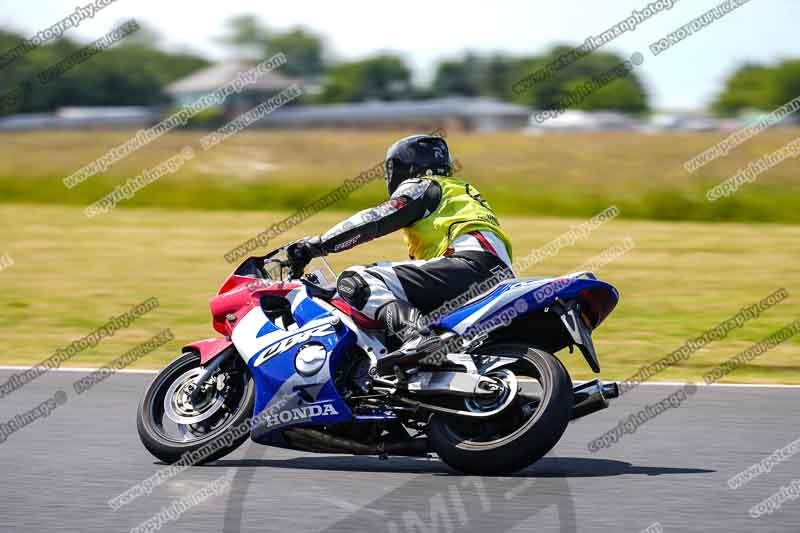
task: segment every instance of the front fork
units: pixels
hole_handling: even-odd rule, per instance
[[[198,377],[196,381],[195,388],[191,393],[190,400],[193,405],[196,405],[201,395],[205,390],[208,383],[211,378],[226,360],[233,355],[237,354],[235,347],[230,346],[212,359],[210,363],[203,367],[203,371]]]

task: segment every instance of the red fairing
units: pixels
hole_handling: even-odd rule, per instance
[[[217,292],[218,295],[228,292],[237,287],[243,285],[262,285],[264,281],[247,276],[241,276],[233,274],[226,279],[226,280]]]
[[[238,287],[243,288],[252,292],[259,290],[267,289],[272,293],[278,293],[283,292],[283,294],[275,294],[279,296],[284,295],[293,289],[303,285],[298,282],[293,282],[273,281],[255,278],[248,276],[241,276],[233,274],[223,283],[216,295],[220,295],[232,291]]]
[[[260,297],[265,294],[284,297],[291,291],[302,286],[302,283],[273,282],[235,275],[229,278],[220,290],[228,288],[227,292],[221,292],[216,296],[210,299],[209,305],[213,319],[213,326],[215,330],[224,335],[229,336],[232,332],[231,323],[226,319],[229,314],[235,315],[237,320],[242,318],[249,310],[258,305]]]
[[[256,288],[257,292],[269,294],[275,296],[283,297],[293,290],[301,287],[304,285],[299,282],[274,282]]]
[[[375,320],[371,319],[351,306],[341,298],[335,297],[329,302],[334,306],[348,315],[352,318],[356,325],[365,329],[378,329],[382,328],[382,324]]]
[[[211,338],[194,342],[184,347],[184,351],[197,351],[201,357],[201,365],[204,365],[232,344],[231,340],[228,338]]]

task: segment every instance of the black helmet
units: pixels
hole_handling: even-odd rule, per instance
[[[429,174],[446,176],[450,175],[452,166],[448,146],[443,138],[429,135],[414,135],[399,140],[389,147],[386,154],[385,165],[385,171],[388,190],[391,195],[403,181]]]

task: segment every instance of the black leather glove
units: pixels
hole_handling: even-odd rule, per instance
[[[326,255],[321,244],[321,239],[318,235],[311,237],[307,237],[289,245],[287,249],[287,254],[289,258],[293,263],[304,266],[308,264],[313,258]]]

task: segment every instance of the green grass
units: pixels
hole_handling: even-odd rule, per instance
[[[118,209],[89,221],[78,208],[27,204],[0,206],[0,255],[8,253],[16,263],[0,272],[0,364],[33,364],[146,298],[156,295],[162,306],[134,323],[131,327],[69,361],[72,366],[99,366],[156,334],[162,328],[171,328],[177,340],[139,361],[138,367],[157,368],[178,354],[181,343],[216,335],[209,323],[208,300],[232,268],[222,257],[225,252],[288,214],[284,212],[253,212],[140,209]],[[527,271],[520,276],[552,275],[573,271],[583,262],[620,239],[631,236],[637,247],[597,272],[621,291],[621,304],[595,334],[604,378],[622,379],[681,346],[686,341],[782,286],[791,292],[788,299],[723,339],[707,345],[685,362],[658,375],[657,380],[701,380],[702,374],[800,315],[800,265],[798,261],[800,226],[770,224],[761,225],[639,221],[617,219],[597,229],[588,237]],[[728,376],[727,381],[800,383],[800,338],[795,338],[754,360],[752,364]],[[542,246],[581,220],[506,216],[500,212],[518,257]],[[332,257],[335,268],[379,260],[403,260],[406,254],[398,234]],[[308,234],[319,233],[338,221],[341,215],[323,211],[275,241],[275,245]],[[592,376],[579,354],[561,353],[575,380]]]
[[[780,148],[800,134],[800,129],[766,131],[691,176],[684,171],[682,163],[718,142],[725,134],[715,133],[647,135],[632,133],[525,135],[514,133],[490,134],[453,134],[448,137],[454,154],[463,165],[462,176],[477,185],[496,210],[502,213],[530,216],[588,217],[613,203],[621,208],[623,217],[633,219],[800,223],[800,162],[796,159],[787,160],[728,198],[708,203],[704,191],[730,177],[756,158]],[[183,131],[170,133],[75,188],[67,191],[60,180],[131,137],[136,132],[123,130],[0,134],[0,202],[86,206],[111,192],[117,185],[174,155],[184,145],[193,145],[199,155],[176,174],[161,178],[125,202],[126,206],[213,210],[294,210],[321,196],[379,162],[387,145],[406,132],[380,132],[306,131],[300,132],[248,131],[231,138],[207,153],[198,148],[202,132]],[[385,187],[379,179],[336,204],[335,209],[352,210],[385,200]]]

